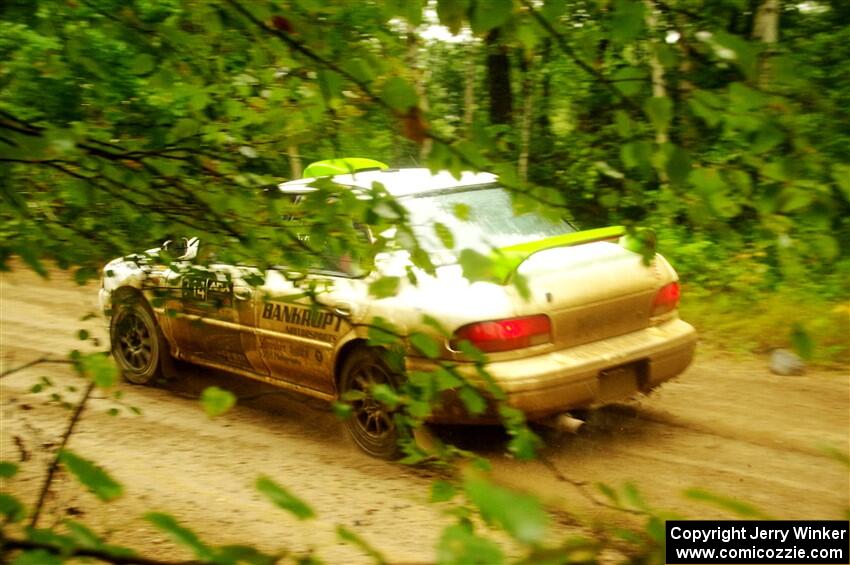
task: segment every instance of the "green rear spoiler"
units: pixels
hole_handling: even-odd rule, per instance
[[[389,168],[387,164],[372,159],[352,157],[326,160],[319,161],[312,163],[305,168],[303,174],[303,178],[310,178],[339,175],[344,174],[352,174],[359,171],[376,170],[384,170]]]
[[[504,247],[497,250],[495,260],[499,261],[503,266],[502,272],[508,272],[503,281],[504,285],[509,282],[521,264],[534,254],[545,250],[607,240],[611,241],[616,240],[623,248],[650,258],[655,255],[655,234],[650,228],[639,229],[632,234],[628,234],[625,226],[611,226],[607,227],[574,232],[551,237],[541,240]]]

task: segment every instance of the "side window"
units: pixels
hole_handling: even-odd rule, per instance
[[[311,229],[310,222],[297,215],[290,215],[283,218],[294,230],[299,238],[317,253],[305,258],[304,265],[310,271],[325,274],[339,275],[349,277],[362,277],[369,273],[365,266],[365,260],[372,243],[370,232],[365,225],[354,225],[357,240],[357,244],[348,249],[342,248],[339,239],[335,239],[333,235],[318,233]],[[304,197],[300,195],[294,195],[291,200],[297,206]]]
[[[357,244],[354,249],[339,249],[339,246],[329,241],[319,241],[306,236],[304,241],[308,241],[312,249],[322,249],[320,253],[310,258],[307,268],[322,273],[328,273],[352,277],[358,277],[365,276],[368,272],[364,265],[363,250],[368,250],[371,244],[368,229],[364,226],[357,226],[356,232],[358,237]]]

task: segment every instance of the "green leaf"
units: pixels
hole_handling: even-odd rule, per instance
[[[439,222],[435,222],[433,227],[436,234],[445,248],[450,249],[454,248],[455,244],[455,240],[453,235],[450,229],[444,224]]]
[[[812,358],[814,351],[814,342],[810,335],[802,324],[797,322],[793,324],[791,332],[790,339],[795,351],[805,360],[809,360]]]
[[[678,146],[671,146],[667,156],[665,167],[668,177],[673,184],[683,184],[687,181],[691,168],[691,161],[688,152],[684,149]]]
[[[373,320],[368,329],[368,336],[369,344],[375,346],[380,346],[393,345],[399,343],[401,332],[395,325],[382,317],[376,316]]]
[[[455,496],[457,489],[452,483],[442,480],[437,480],[432,483],[430,501],[435,503],[448,501]]]
[[[14,496],[4,493],[0,493],[0,515],[5,516],[7,520],[13,523],[22,520],[26,515],[26,510],[19,500]]]
[[[611,21],[611,25],[612,37],[614,41],[622,43],[630,42],[638,37],[644,29],[644,7],[643,3],[637,0],[617,0],[614,4],[614,15]]]
[[[351,530],[342,525],[337,525],[336,532],[339,538],[344,541],[354,545],[370,556],[375,563],[379,565],[383,565],[387,563],[386,558],[376,549],[361,537]]]
[[[10,478],[14,476],[18,471],[19,467],[16,463],[7,461],[0,461],[0,478]]]
[[[460,30],[469,5],[469,0],[437,0],[437,13],[441,24],[449,28],[452,34],[458,34]]]
[[[175,542],[188,548],[194,553],[197,558],[203,561],[210,561],[214,558],[214,553],[212,549],[200,540],[200,538],[191,530],[180,525],[174,517],[168,514],[156,512],[152,512],[145,515],[145,519],[152,523],[157,528],[169,534]]]
[[[716,494],[703,489],[696,488],[692,488],[685,491],[685,496],[690,499],[708,503],[731,512],[736,515],[747,518],[760,519],[764,519],[768,518],[765,514],[749,504],[733,498]]]
[[[423,15],[423,0],[386,0],[384,3],[384,9],[387,15],[387,20],[395,16],[401,17],[407,19],[410,24],[415,27],[419,25],[422,21]]]
[[[648,506],[633,483],[627,483],[623,486],[622,493],[622,499],[630,508],[643,511],[647,511],[649,510]]]
[[[345,420],[352,416],[353,411],[353,407],[351,405],[344,402],[334,402],[332,405],[332,410],[335,416],[340,420]]]
[[[502,26],[510,20],[513,9],[513,4],[512,0],[476,0],[473,6],[470,21],[471,29],[477,34],[483,34],[495,28]]]
[[[416,106],[418,102],[418,97],[414,88],[408,81],[399,77],[392,77],[384,85],[382,91],[382,99],[393,109],[402,113],[406,113],[411,108]]]
[[[846,201],[850,203],[850,165],[841,163],[837,163],[832,166],[832,177],[840,191],[843,195]]]
[[[472,249],[465,248],[461,252],[458,260],[463,272],[464,277],[472,281],[494,281],[497,268],[492,258]]]
[[[416,349],[427,357],[433,359],[439,358],[442,348],[437,340],[430,336],[420,332],[418,332],[411,335],[409,339],[411,343]]]
[[[131,71],[133,74],[140,75],[146,74],[153,70],[156,64],[155,60],[150,54],[142,53],[133,58],[131,66]]]
[[[372,386],[371,391],[371,396],[380,403],[392,408],[397,407],[402,401],[401,397],[395,392],[395,390],[388,385],[384,384],[377,384]]]
[[[461,203],[456,203],[453,207],[453,213],[455,217],[462,221],[468,221],[470,217],[471,212],[471,208],[467,204]]]
[[[666,131],[671,121],[673,113],[673,106],[670,97],[651,97],[646,100],[643,107],[644,111],[657,131]]]
[[[236,398],[232,393],[216,386],[211,386],[203,390],[200,400],[205,413],[211,418],[219,416],[229,411],[236,404]]]
[[[401,281],[400,277],[394,276],[382,276],[369,284],[369,291],[370,295],[376,298],[384,298],[396,295]]]
[[[102,541],[93,531],[83,524],[74,520],[65,520],[65,525],[68,529],[72,538],[79,546],[91,548],[96,548],[102,546]]]
[[[433,372],[435,378],[438,391],[453,389],[462,385],[463,381],[454,373],[441,366],[436,369]]]
[[[319,70],[318,73],[319,84],[323,97],[328,100],[338,99],[342,97],[342,89],[344,84],[342,76],[335,72],[327,70]]]
[[[240,545],[228,545],[217,548],[217,554],[214,562],[224,565],[236,564],[257,565],[274,565],[280,562],[280,557],[266,554],[255,548],[250,546]],[[306,565],[312,562],[302,562]],[[301,565],[301,560],[298,565]]]
[[[617,131],[620,136],[624,138],[630,138],[634,132],[634,126],[632,121],[627,112],[620,110],[616,110],[614,114]]]
[[[751,150],[755,153],[764,153],[774,148],[780,144],[785,140],[785,135],[783,131],[774,124],[768,122],[756,132],[755,138],[751,146]]]
[[[837,259],[840,253],[840,245],[836,238],[826,234],[821,233],[809,236],[808,241],[809,245],[819,257],[830,263]]]
[[[509,452],[515,455],[517,459],[527,461],[536,458],[537,450],[543,445],[541,439],[529,428],[524,423],[520,426],[509,430],[512,436],[508,444],[508,448]]]
[[[625,175],[604,161],[597,161],[593,164],[600,172],[606,176],[619,180],[623,179]],[[600,201],[604,205],[610,207],[614,207],[617,202],[606,202],[600,197]]]
[[[466,386],[459,391],[458,394],[468,412],[472,415],[478,415],[483,413],[487,409],[487,404],[483,396],[476,390],[470,386]]]
[[[498,544],[490,540],[476,535],[470,526],[462,523],[448,526],[443,530],[437,546],[437,561],[442,565],[501,565],[504,561],[504,557]]]
[[[304,520],[316,517],[314,511],[304,502],[289,492],[271,479],[265,476],[262,476],[256,480],[255,486],[258,491],[263,494],[274,504],[280,508],[289,512],[300,520]]]
[[[597,483],[596,486],[600,492],[614,504],[618,507],[622,505],[618,494],[613,488],[608,485],[604,483]]]
[[[630,66],[619,69],[612,74],[613,85],[625,96],[632,96],[641,92],[650,81],[644,69]]]
[[[730,59],[736,62],[739,66],[749,78],[755,77],[757,70],[757,59],[758,47],[739,36],[722,31],[717,31],[709,42],[714,49],[716,54],[722,59]],[[727,56],[726,51],[730,51],[734,54],[731,58]]]
[[[537,543],[541,541],[546,533],[548,522],[548,517],[539,501],[535,497],[525,494],[516,492],[494,484],[483,479],[469,479],[464,484],[465,491],[469,499],[479,510],[483,519],[487,522],[497,524],[515,539],[524,543]]]
[[[100,388],[109,388],[115,385],[118,379],[118,371],[112,358],[101,353],[94,353],[80,357],[78,367],[83,375],[93,381],[95,385]]]
[[[111,501],[123,495],[123,486],[114,480],[105,470],[92,462],[76,455],[72,451],[64,450],[59,454],[59,461],[86,487],[100,499],[104,501]]]

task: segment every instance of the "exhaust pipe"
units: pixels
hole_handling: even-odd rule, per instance
[[[568,413],[564,413],[545,419],[541,423],[558,431],[571,434],[578,434],[585,424],[585,421],[574,417]]]

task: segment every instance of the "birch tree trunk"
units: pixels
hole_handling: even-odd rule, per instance
[[[465,72],[464,99],[464,110],[463,121],[464,133],[467,137],[471,136],[476,108],[475,91],[476,67],[476,59],[477,55],[474,45],[471,45],[467,60]]]
[[[767,45],[761,56],[758,71],[758,85],[763,88],[768,86],[770,82],[770,61],[775,49],[775,45],[778,41],[779,29],[780,0],[762,0],[756,12],[753,23],[752,37]]]
[[[287,147],[287,151],[292,177],[293,179],[297,179],[301,178],[303,173],[302,160],[297,145],[292,145]]]
[[[645,21],[650,38],[650,47],[649,62],[651,73],[652,96],[662,98],[667,96],[667,88],[664,68],[659,59],[657,52],[657,48],[659,44],[657,36],[657,9],[653,0],[645,0]],[[661,145],[667,143],[669,139],[667,129],[659,129],[656,130],[655,138],[656,144]]]

